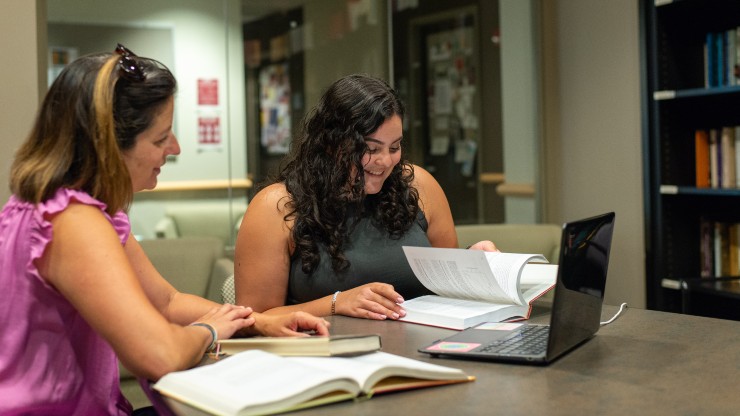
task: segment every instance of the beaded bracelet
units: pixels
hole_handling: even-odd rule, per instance
[[[199,322],[195,322],[195,323],[190,324],[190,326],[201,326],[207,328],[211,333],[212,339],[210,344],[206,350],[206,352],[210,352],[214,350],[217,344],[218,338],[217,332],[215,328],[211,325],[206,323]]]
[[[335,315],[336,311],[336,302],[338,294],[342,291],[336,291],[333,296],[332,298],[331,305],[331,315]]]

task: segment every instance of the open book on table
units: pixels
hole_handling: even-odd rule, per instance
[[[257,337],[228,339],[218,341],[220,353],[232,355],[242,351],[257,349],[285,356],[346,356],[357,355],[381,350],[381,340],[379,335],[375,334],[365,335],[344,335],[297,337]]]
[[[527,319],[531,312],[532,302],[554,287],[557,274],[557,265],[546,264],[547,260],[544,255],[494,252],[474,250],[403,246],[405,255],[415,275],[424,286],[436,294],[406,300],[402,305],[408,314],[401,321],[461,330],[482,322],[494,322]]]
[[[225,357],[212,364],[166,374],[152,388],[160,393],[173,411],[179,415],[248,415],[281,413],[355,398],[388,392],[471,381],[475,379],[458,369],[428,363],[382,352],[378,352],[352,357],[285,357],[258,350],[252,350]]]

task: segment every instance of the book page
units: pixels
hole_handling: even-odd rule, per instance
[[[353,357],[289,357],[288,360],[295,361],[307,366],[314,366],[318,369],[350,377],[362,386],[362,391],[367,394],[377,382],[389,376],[413,377],[434,380],[468,380],[467,375],[459,369],[432,364],[400,356],[382,352],[376,352]]]
[[[547,262],[543,255],[491,252],[476,250],[434,248],[426,247],[412,247],[404,246],[403,250],[414,273],[423,285],[436,294],[444,297],[485,301],[495,303],[526,305],[525,301],[518,288],[520,273],[525,264],[533,260]]]
[[[481,315],[496,310],[513,306],[509,304],[499,304],[463,299],[450,298],[432,295],[427,295],[408,300],[404,302],[403,306],[407,313],[407,317],[412,314],[419,313],[431,313],[441,316],[451,316],[460,319],[464,319]]]
[[[258,350],[250,350],[222,359],[213,364],[167,374],[152,387],[163,394],[211,413],[220,414],[235,414],[245,408],[260,409],[264,412],[289,408],[310,399],[338,390],[343,390],[356,395],[359,391],[359,387],[351,378],[339,376],[334,372],[324,371],[316,371],[316,367],[301,365],[286,358]]]
[[[550,264],[529,263],[524,266],[520,280],[520,292],[527,303],[541,296],[548,291],[553,288],[556,282],[558,269],[558,265]]]

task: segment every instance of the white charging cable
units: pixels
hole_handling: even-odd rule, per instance
[[[620,317],[623,312],[623,311],[627,309],[627,304],[626,302],[621,304],[619,309],[614,316],[610,319],[606,321],[600,322],[600,325],[603,326],[607,325],[613,322],[619,317]]]

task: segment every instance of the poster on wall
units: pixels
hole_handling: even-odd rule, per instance
[[[260,72],[259,80],[260,96],[260,110],[261,146],[270,154],[284,154],[288,152],[291,141],[291,125],[290,102],[291,92],[287,64],[277,64],[264,67]]]
[[[212,116],[198,116],[198,133],[197,137],[199,150],[220,150],[222,143],[222,138],[221,121],[218,115]]]
[[[223,136],[221,114],[219,107],[219,80],[216,78],[197,78],[197,103],[198,105],[195,118],[197,121],[197,152],[214,151],[223,151]]]
[[[198,105],[217,106],[219,101],[218,92],[218,79],[197,79],[198,87]]]

